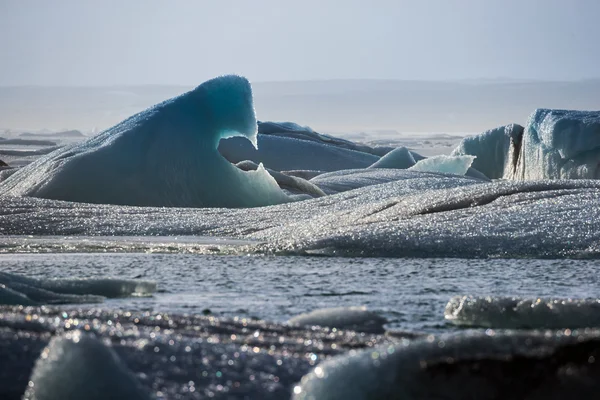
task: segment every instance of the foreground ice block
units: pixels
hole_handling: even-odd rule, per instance
[[[392,400],[445,399],[449,400],[470,399],[531,399],[596,398],[600,387],[598,363],[597,359],[600,348],[600,339],[598,331],[497,332],[489,330],[484,333],[463,333],[436,336],[430,335],[421,340],[404,340],[401,344],[382,346],[360,352],[352,352],[347,356],[335,357],[315,367],[293,390],[295,400],[323,399],[332,400],[360,400],[383,399]]]
[[[531,114],[528,121],[520,148],[513,149],[517,152],[513,156],[515,168],[509,173],[505,173],[505,178],[523,180],[546,179],[595,179],[600,178],[600,111],[579,111],[539,109]]]
[[[91,335],[77,331],[73,331],[52,339],[36,363],[26,392],[23,398],[25,400],[103,400],[107,399],[122,400],[149,400],[150,397],[141,386],[135,375],[126,367],[113,350]]]
[[[125,205],[184,207],[250,207],[276,204],[290,201],[275,181],[261,165],[256,171],[242,172],[221,156],[217,150],[220,139],[241,135],[257,146],[257,126],[250,83],[241,76],[222,76],[206,82],[189,92],[159,104],[137,114],[94,137],[75,145],[59,149],[23,168],[0,184],[0,195],[29,196],[79,202]]]

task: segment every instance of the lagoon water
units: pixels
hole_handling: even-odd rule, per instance
[[[30,254],[0,254],[0,270],[35,277],[68,278],[72,277],[95,278],[110,276],[120,278],[154,280],[158,282],[158,291],[153,296],[122,299],[108,299],[102,304],[88,307],[116,308],[139,311],[199,314],[209,314],[220,317],[241,317],[261,319],[274,322],[283,322],[296,315],[320,308],[363,305],[388,319],[388,328],[408,331],[440,333],[459,329],[444,320],[444,308],[451,297],[459,295],[488,296],[518,296],[532,298],[597,298],[597,289],[600,278],[600,263],[594,260],[486,259],[396,258],[355,258],[237,255],[166,254],[158,253],[30,253]]]

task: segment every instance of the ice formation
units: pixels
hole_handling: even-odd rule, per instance
[[[515,167],[511,174],[505,174],[505,178],[512,179],[532,180],[539,179],[595,179],[600,178],[600,111],[577,111],[538,109],[532,113],[528,120],[519,151],[516,157]]]
[[[321,309],[317,310],[291,318],[288,322],[288,324],[308,327],[311,326],[317,326],[362,332],[382,333],[386,330],[382,326],[388,321],[374,312],[368,311],[366,307],[354,307],[345,307]]]
[[[234,251],[285,254],[322,254],[342,256],[443,257],[555,257],[600,258],[600,182],[596,180],[521,182],[504,181],[484,182],[469,177],[387,169],[369,169],[370,173],[385,171],[394,172],[394,180],[305,201],[255,209],[173,209],[81,204],[23,197],[0,197],[0,233],[6,235],[1,251],[48,251],[77,251],[81,247],[90,248],[83,239],[70,245],[59,238],[46,237],[38,245],[31,238],[11,235],[98,235],[102,236],[147,235],[178,235],[217,236],[253,241]]]
[[[473,137],[465,138],[451,155],[472,155],[477,156],[472,166],[492,179],[500,178],[516,180],[563,179],[600,179],[600,170],[598,166],[600,159],[600,111],[582,111],[537,109],[530,115],[525,128],[515,124],[494,129]]]
[[[472,162],[476,157],[471,155],[459,156],[450,156],[441,155],[437,156],[433,156],[419,161],[408,169],[412,171],[431,172],[444,173],[458,175],[465,175],[471,166]]]
[[[113,350],[91,335],[78,331],[72,331],[53,338],[43,351],[35,366],[26,392],[23,400],[103,400],[107,399],[122,400],[149,400],[150,396],[141,386],[137,377],[126,367]]]
[[[155,399],[191,399],[202,398],[222,399],[243,398],[269,400],[289,399],[295,384],[318,363],[334,355],[342,354],[350,350],[396,342],[403,339],[360,332],[310,329],[243,318],[226,319],[210,316],[184,315],[126,310],[41,307],[2,307],[0,311],[2,326],[0,330],[0,398],[4,400],[20,399],[31,380],[34,388],[44,389],[48,395],[59,395],[59,390],[68,390],[63,385],[72,381],[79,388],[80,378],[85,377],[90,380],[76,399],[96,399],[94,391],[110,380],[113,386],[103,393],[103,399],[115,399],[119,392],[134,389],[135,380]],[[80,335],[79,344],[60,334],[66,330],[87,331]],[[123,371],[125,366],[136,375],[133,384],[130,371]],[[51,339],[50,351],[43,351]],[[53,355],[52,349],[63,351]],[[60,400],[72,400],[71,396]]]
[[[248,141],[240,138],[233,138],[222,140],[219,146],[219,152],[232,163],[236,163],[246,160],[250,160],[256,163],[262,163],[265,167],[279,171],[290,170],[304,170],[309,169],[327,171],[356,168],[366,168],[378,160],[378,156],[371,154],[333,145],[323,142],[304,140],[293,137],[259,134],[257,139],[258,149],[254,148]]]
[[[370,166],[368,168],[385,168],[406,169],[414,166],[416,162],[413,153],[405,147],[401,146],[391,151],[384,156],[379,160]]]
[[[480,182],[467,178],[458,178],[436,173],[404,170],[398,169],[389,169],[367,168],[369,169],[345,170],[321,174],[309,181],[318,186],[327,194],[335,194],[365,187],[398,181],[403,181],[408,184],[408,182],[413,190],[404,190],[397,192],[397,195],[404,195],[428,189],[432,190],[457,186],[463,184],[471,184]]]
[[[595,359],[600,348],[599,331],[583,332],[560,331],[556,332],[497,332],[490,330],[485,333],[463,333],[437,336],[431,335],[423,340],[412,341],[404,340],[401,344],[382,346],[360,352],[352,352],[346,356],[336,357],[317,366],[294,389],[294,400],[323,399],[333,400],[404,399],[534,399],[594,398],[600,387],[597,379],[598,369]]]
[[[250,84],[245,78],[234,76],[223,76],[203,83],[195,89],[178,97],[166,101],[137,114],[96,136],[78,144],[60,149],[23,168],[0,184],[0,194],[18,195],[79,202],[145,206],[216,207],[249,207],[270,205],[290,201],[261,165],[256,171],[243,172],[224,159],[217,150],[220,139],[236,136],[242,136],[256,146],[257,127]]]
[[[156,283],[149,281],[126,280],[120,279],[37,279],[0,271],[0,304],[15,304],[26,305],[80,303],[89,303],[102,302],[106,296],[110,298],[133,296],[146,296],[156,292]]]
[[[476,157],[473,161],[472,166],[490,179],[498,179],[503,177],[514,169],[516,160],[515,154],[519,152],[524,129],[521,125],[514,124],[504,126],[489,130],[479,135],[464,138],[451,154],[452,156],[471,155]]]
[[[509,297],[483,297],[459,296],[451,299],[446,307],[445,318],[457,325],[485,327],[497,329],[512,329],[517,328],[544,329],[600,327],[600,300],[594,299],[528,299]]]

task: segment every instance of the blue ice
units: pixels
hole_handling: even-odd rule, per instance
[[[289,202],[289,198],[261,165],[256,171],[241,171],[221,156],[217,150],[220,139],[241,136],[257,147],[257,126],[250,83],[243,77],[230,75],[209,80],[189,92],[154,106],[131,117],[94,137],[77,144],[57,150],[23,168],[0,184],[0,194],[32,196],[42,198],[80,202],[124,205],[185,207],[253,207]]]

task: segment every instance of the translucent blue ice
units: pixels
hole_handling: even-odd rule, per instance
[[[595,179],[600,178],[600,170],[598,166],[600,161],[600,111],[578,111],[537,109],[529,118],[518,154],[513,173],[504,177],[514,179]]]
[[[260,166],[257,171],[244,172],[235,167],[220,155],[217,149],[220,139],[241,135],[256,147],[257,123],[254,110],[251,86],[245,78],[237,76],[222,76],[206,82],[189,92],[154,106],[131,117],[94,137],[75,145],[60,149],[25,167],[0,184],[0,194],[21,195],[79,202],[126,205],[198,207],[248,207],[270,205],[290,201],[272,177]]]

